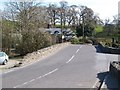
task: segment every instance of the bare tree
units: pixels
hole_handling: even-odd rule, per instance
[[[49,4],[49,7],[47,8],[48,16],[49,14],[50,24],[51,24],[55,26],[56,24],[57,15],[56,17],[57,12],[57,8],[56,4]]]
[[[17,34],[17,33],[19,34],[18,38],[21,38],[19,37],[21,34],[22,38],[19,43],[19,48],[16,50],[21,51],[20,54],[24,54],[23,55],[29,52],[31,52],[44,47],[51,44],[47,44],[51,42],[51,38],[45,34],[39,32],[39,28],[44,27],[45,27],[48,22],[47,20],[48,20],[46,7],[40,6],[40,3],[37,3],[32,1],[30,2],[10,2],[6,3],[7,8],[5,9],[5,13],[7,13],[3,18],[8,21],[13,23],[12,24],[12,25],[16,26],[11,29],[10,29],[8,25],[8,28],[11,30],[6,29],[5,30],[6,26],[4,25],[2,26],[5,26],[4,31],[6,30],[11,31],[6,33],[6,34],[11,35],[9,36],[13,35],[13,33]],[[9,38],[10,40],[12,39],[10,38]],[[49,39],[49,40],[47,39],[48,37]],[[37,44],[40,43],[42,44]],[[50,39],[50,42],[49,41]],[[45,43],[46,42],[46,45]]]
[[[60,9],[60,13],[61,25],[61,29],[63,25],[63,23],[65,28],[66,20],[66,16],[65,18],[66,14],[66,10],[68,3],[67,1],[61,1],[60,4],[61,5]]]

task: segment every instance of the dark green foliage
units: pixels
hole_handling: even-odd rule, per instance
[[[89,37],[92,36],[94,29],[95,28],[91,25],[87,24],[86,26],[85,24],[84,31],[84,35]]]
[[[107,37],[108,36],[115,34],[116,30],[115,25],[111,24],[106,24],[103,28],[105,34],[106,32]]]
[[[92,43],[92,40],[88,38],[73,38],[72,40],[71,38],[71,43],[74,44],[87,44]]]
[[[116,37],[117,39],[118,35],[118,32],[117,27],[113,24],[107,24],[103,26],[103,31],[96,34],[95,37],[104,38],[111,38]]]
[[[83,34],[82,27],[81,23],[80,25],[76,27],[76,33],[77,37],[84,35]]]
[[[92,26],[88,24],[84,26],[84,36],[85,36],[89,37],[93,35],[94,27],[92,27]],[[80,25],[76,27],[76,31],[77,37],[83,36],[83,27],[81,23]]]

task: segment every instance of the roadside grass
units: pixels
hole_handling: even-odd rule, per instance
[[[103,31],[103,26],[97,26],[95,29],[96,33],[104,32]]]

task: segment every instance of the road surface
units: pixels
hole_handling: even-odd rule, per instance
[[[95,47],[91,45],[71,45],[61,50],[55,54],[41,61],[35,63],[28,66],[23,67],[19,69],[15,69],[12,71],[7,73],[3,73],[2,78],[2,88],[95,88],[96,84],[101,77],[99,76],[101,72],[105,72],[107,71],[109,66],[109,62],[113,60],[118,60],[118,56],[116,55],[111,55],[107,54],[97,53]]]

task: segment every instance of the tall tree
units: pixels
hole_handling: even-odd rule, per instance
[[[78,16],[79,20],[79,25],[80,27],[82,23],[82,27],[83,37],[86,36],[92,36],[94,32],[96,25],[101,23],[101,22],[100,18],[96,15],[95,15],[93,10],[92,9],[87,7],[88,6],[79,6],[79,11],[78,12],[79,18]]]
[[[24,54],[23,55],[30,52],[40,49],[51,44],[47,44],[51,39],[50,37],[45,34],[40,33],[39,29],[48,23],[48,17],[46,9],[46,7],[40,6],[40,3],[32,2],[34,1],[29,2],[25,2],[25,1],[23,2],[8,2],[6,3],[7,7],[5,12],[6,13],[8,14],[4,14],[6,15],[2,17],[7,20],[14,23],[13,24],[17,27],[12,29],[14,29],[14,32],[7,32],[6,34],[10,35],[10,36],[14,34],[12,33],[18,34],[22,36],[22,38],[19,43],[19,47],[18,51],[22,51],[21,52],[20,54]],[[4,30],[4,31],[8,29],[3,28]],[[10,29],[9,26],[7,27]],[[48,37],[49,39],[49,40],[47,39]],[[12,30],[8,30],[10,31]]]
[[[57,7],[56,4],[49,4],[49,7],[47,8],[48,16],[49,14],[50,24],[51,24],[55,26],[56,24],[56,20],[57,16],[56,18],[57,11]]]
[[[65,28],[66,20],[66,10],[68,3],[67,1],[60,1],[60,17],[61,21],[60,19],[61,23],[61,28],[63,25],[63,23]]]

